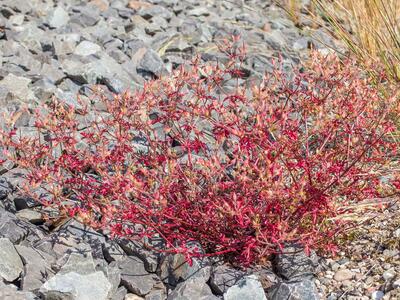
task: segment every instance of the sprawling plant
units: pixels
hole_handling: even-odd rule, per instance
[[[382,183],[381,174],[397,148],[388,136],[395,128],[387,115],[393,99],[383,99],[353,61],[340,62],[335,56],[324,57],[314,53],[311,63],[289,77],[277,64],[273,72],[265,77],[261,83],[250,88],[242,85],[244,49],[227,46],[223,50],[230,60],[226,64],[202,63],[197,59],[179,68],[169,76],[146,83],[143,89],[133,94],[126,92],[109,99],[99,92],[93,100],[103,105],[102,111],[68,107],[61,101],[53,101],[46,110],[36,115],[36,135],[24,135],[12,126],[2,132],[0,141],[10,159],[26,170],[26,190],[42,204],[58,208],[63,213],[75,216],[97,228],[108,228],[113,234],[143,241],[147,238],[160,237],[166,242],[163,251],[186,254],[188,258],[201,254],[188,246],[191,241],[198,241],[208,255],[222,255],[244,264],[260,262],[289,242],[300,243],[307,249],[335,250],[334,238],[349,225],[337,216],[348,210],[350,205],[367,198],[380,196]],[[39,186],[48,192],[43,199],[33,191]]]

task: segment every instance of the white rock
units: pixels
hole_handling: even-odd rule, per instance
[[[54,11],[50,14],[48,21],[49,25],[53,28],[57,28],[61,27],[65,25],[69,22],[70,18],[68,14],[61,6],[57,6]]]
[[[70,296],[75,300],[107,300],[109,291],[112,287],[110,283],[105,276],[103,272],[99,271],[91,274],[83,275],[74,272],[70,272],[65,274],[57,274],[41,286],[40,291],[44,295],[56,292]]]
[[[88,56],[96,53],[100,51],[101,49],[102,48],[98,45],[89,41],[82,41],[82,42],[78,44],[74,51],[74,54],[82,56]]]

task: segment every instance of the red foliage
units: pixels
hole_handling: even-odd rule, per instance
[[[29,171],[27,181],[29,188],[40,186],[51,194],[51,200],[39,200],[48,205],[57,206],[72,216],[78,216],[94,227],[111,229],[112,234],[134,238],[161,236],[167,242],[165,251],[184,253],[189,257],[197,254],[187,246],[189,241],[198,240],[209,255],[222,254],[243,264],[259,262],[280,249],[285,242],[299,242],[307,248],[334,250],[334,238],[348,224],[333,218],[346,210],[349,204],[371,197],[379,196],[380,172],[397,148],[386,135],[395,129],[387,114],[393,99],[383,99],[352,61],[341,62],[334,56],[324,57],[314,54],[310,65],[290,79],[279,66],[258,85],[249,90],[239,84],[244,55],[241,48],[235,51],[229,48],[230,61],[226,64],[202,64],[197,60],[166,77],[148,83],[136,94],[124,93],[111,100],[99,95],[97,101],[101,101],[107,109],[101,112],[71,109],[60,102],[54,102],[45,115],[38,114],[36,125],[41,137],[14,137],[6,131],[2,133],[0,142],[17,155],[9,156]],[[237,81],[228,88],[223,84],[228,81]]]

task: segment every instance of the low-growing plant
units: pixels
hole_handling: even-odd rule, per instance
[[[395,129],[387,114],[395,97],[382,100],[379,92],[353,61],[340,62],[334,55],[326,57],[313,53],[310,64],[287,75],[276,62],[274,71],[259,84],[247,89],[243,83],[244,48],[228,44],[221,49],[229,60],[226,64],[201,62],[198,58],[176,70],[169,76],[146,83],[142,90],[134,93],[126,92],[110,99],[100,92],[94,100],[103,105],[103,110],[94,111],[83,105],[79,109],[66,106],[62,101],[53,101],[46,110],[36,114],[36,135],[23,135],[9,123],[10,128],[1,132],[0,144],[7,149],[7,157],[26,170],[26,191],[44,205],[58,208],[61,214],[76,216],[95,228],[109,229],[113,235],[144,241],[148,238],[160,237],[166,242],[163,251],[183,254],[189,258],[202,254],[188,245],[197,240],[208,255],[224,255],[228,259],[245,265],[263,262],[272,254],[280,251],[285,243],[299,243],[308,249],[335,251],[335,238],[351,224],[336,217],[348,210],[350,205],[365,199],[380,196],[383,183],[379,177],[397,148],[387,135]],[[40,186],[48,192],[44,199],[33,191]]]

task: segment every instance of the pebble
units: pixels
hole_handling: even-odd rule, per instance
[[[372,300],[380,300],[384,297],[384,293],[381,291],[374,291],[371,295]]]
[[[354,277],[354,273],[351,271],[347,269],[341,269],[336,272],[333,278],[337,281],[340,281],[338,282],[349,280],[353,278]]]

